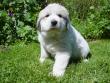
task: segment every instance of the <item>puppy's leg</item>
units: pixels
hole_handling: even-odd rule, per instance
[[[63,53],[57,53],[55,57],[55,63],[53,67],[53,73],[52,71],[53,76],[60,77],[58,76],[63,76],[66,68],[69,62],[70,57],[70,53],[66,52],[61,52]]]
[[[40,62],[43,63],[48,56],[48,54],[44,47],[41,45],[41,51]]]

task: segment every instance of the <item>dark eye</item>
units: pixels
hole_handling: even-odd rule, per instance
[[[48,14],[44,17],[49,17],[49,14]]]
[[[62,17],[62,15],[60,14],[57,15],[60,17]]]

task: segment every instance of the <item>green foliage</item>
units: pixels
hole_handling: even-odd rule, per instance
[[[94,39],[101,38],[110,38],[110,34],[109,36],[110,31],[108,27],[110,26],[110,20],[109,16],[110,12],[105,12],[109,10],[110,9],[106,6],[108,5],[104,6],[102,6],[99,11],[98,9],[96,10],[93,9],[95,8],[91,9],[91,10],[88,15],[86,22],[86,26],[85,33],[86,38],[90,38]],[[105,8],[105,7],[107,7],[106,11]]]
[[[8,16],[6,11],[2,10],[4,11],[0,11],[0,44],[6,44],[10,42],[13,42],[15,40],[16,34],[15,32],[14,34],[15,30],[14,23],[13,18],[12,18]]]
[[[25,42],[34,40],[35,42],[37,39],[37,35],[36,37],[37,34],[35,29],[34,28],[30,28],[32,27],[27,25],[26,26],[18,27],[17,29],[17,33],[20,39],[25,40]]]
[[[70,14],[71,22],[81,33],[85,38],[92,39],[106,38],[110,38],[110,5],[110,0],[73,0],[1,0],[0,3],[0,45],[2,44],[7,45],[14,42],[18,39],[23,40],[26,42],[31,41],[37,41],[37,37],[36,28],[35,23],[36,25],[36,19],[40,10],[46,6],[47,4],[55,2],[63,5],[68,9]]]
[[[26,41],[24,42],[33,41],[37,41],[37,35],[35,27],[36,18],[40,9],[41,9],[40,5],[38,4],[36,0],[10,0],[12,1],[7,0],[3,0],[2,2],[1,0],[0,7],[0,25],[1,23],[0,30],[0,44],[5,44],[5,45],[15,42],[16,39],[21,39]]]
[[[72,22],[72,23],[81,33],[84,37],[89,39],[110,38],[110,12],[110,1],[108,0],[98,0],[100,1],[94,0],[73,0],[67,1],[69,0],[63,0],[65,1],[64,4],[68,9],[70,11],[70,15]],[[67,4],[68,3],[70,4]]]

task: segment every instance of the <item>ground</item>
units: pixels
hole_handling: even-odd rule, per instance
[[[0,47],[0,83],[110,83],[110,40],[96,40],[94,41],[89,41],[89,43],[91,50],[92,56],[89,60],[89,62],[85,63],[83,62],[75,64],[75,63],[70,64],[67,68],[64,76],[59,78],[56,78],[48,75],[52,68],[54,61],[50,59],[48,59],[42,64],[39,63],[39,58],[40,48],[38,43],[30,43],[26,45],[22,42],[16,43],[13,45],[11,45],[7,48]]]

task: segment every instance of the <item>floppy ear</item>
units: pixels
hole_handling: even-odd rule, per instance
[[[41,31],[40,21],[40,17],[39,19],[38,17],[36,25],[37,29],[37,30]]]
[[[66,25],[67,31],[71,26],[70,19],[68,17],[66,20]]]

